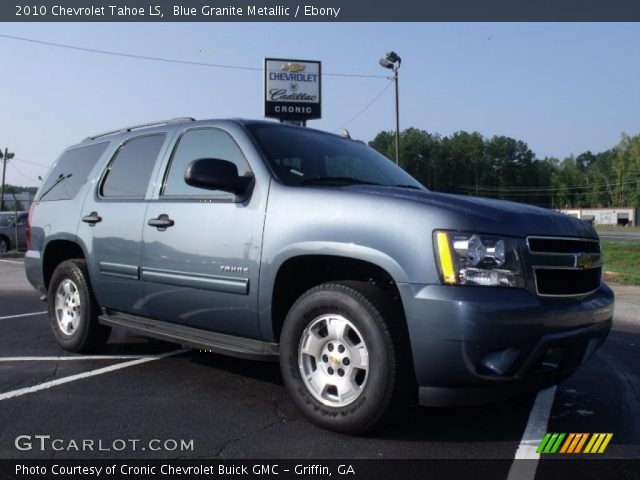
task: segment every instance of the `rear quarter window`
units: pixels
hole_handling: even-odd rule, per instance
[[[109,141],[97,144],[72,149],[65,151],[54,166],[40,190],[38,201],[72,200],[76,196],[80,189],[86,182],[89,174],[109,144]]]

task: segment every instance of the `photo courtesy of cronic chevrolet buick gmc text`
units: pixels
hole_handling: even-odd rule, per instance
[[[374,429],[413,399],[426,406],[468,405],[500,400],[552,385],[567,377],[601,345],[611,328],[614,296],[603,282],[599,238],[591,226],[572,217],[524,204],[430,192],[394,163],[360,142],[308,128],[263,121],[233,120],[196,121],[184,118],[125,128],[93,136],[66,150],[53,165],[30,208],[26,276],[47,302],[53,333],[63,349],[87,353],[106,343],[111,327],[119,326],[147,336],[234,356],[260,360],[279,360],[284,383],[297,406],[309,420],[328,429],[356,434]]]

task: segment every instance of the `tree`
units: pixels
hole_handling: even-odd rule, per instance
[[[589,151],[562,159],[548,157],[538,160],[535,154],[524,141],[505,136],[482,137],[481,133],[460,131],[445,137],[414,128],[409,128],[401,132],[400,165],[431,190],[485,196],[528,203],[550,208],[630,206],[640,206],[640,135],[623,135],[618,145],[611,149],[597,153]],[[395,158],[395,141],[394,132],[382,131],[368,144],[389,158]]]

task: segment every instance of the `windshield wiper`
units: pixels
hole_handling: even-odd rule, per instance
[[[73,175],[72,173],[65,175],[61,173],[56,180],[51,186],[51,187],[44,192],[40,195],[38,200],[43,200],[41,199],[45,196],[59,184]]]
[[[360,184],[369,185],[381,185],[377,183],[346,176],[334,176],[332,177],[314,177],[301,180],[300,185],[308,185],[330,183]]]

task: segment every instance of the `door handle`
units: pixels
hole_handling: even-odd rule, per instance
[[[101,222],[103,218],[99,216],[97,212],[93,211],[95,212],[92,212],[88,215],[82,217],[82,221],[89,224],[90,226],[94,226],[95,224]]]
[[[162,214],[157,218],[151,219],[148,221],[148,225],[156,228],[160,231],[165,231],[169,227],[174,226],[175,222],[169,218],[167,214]]]

